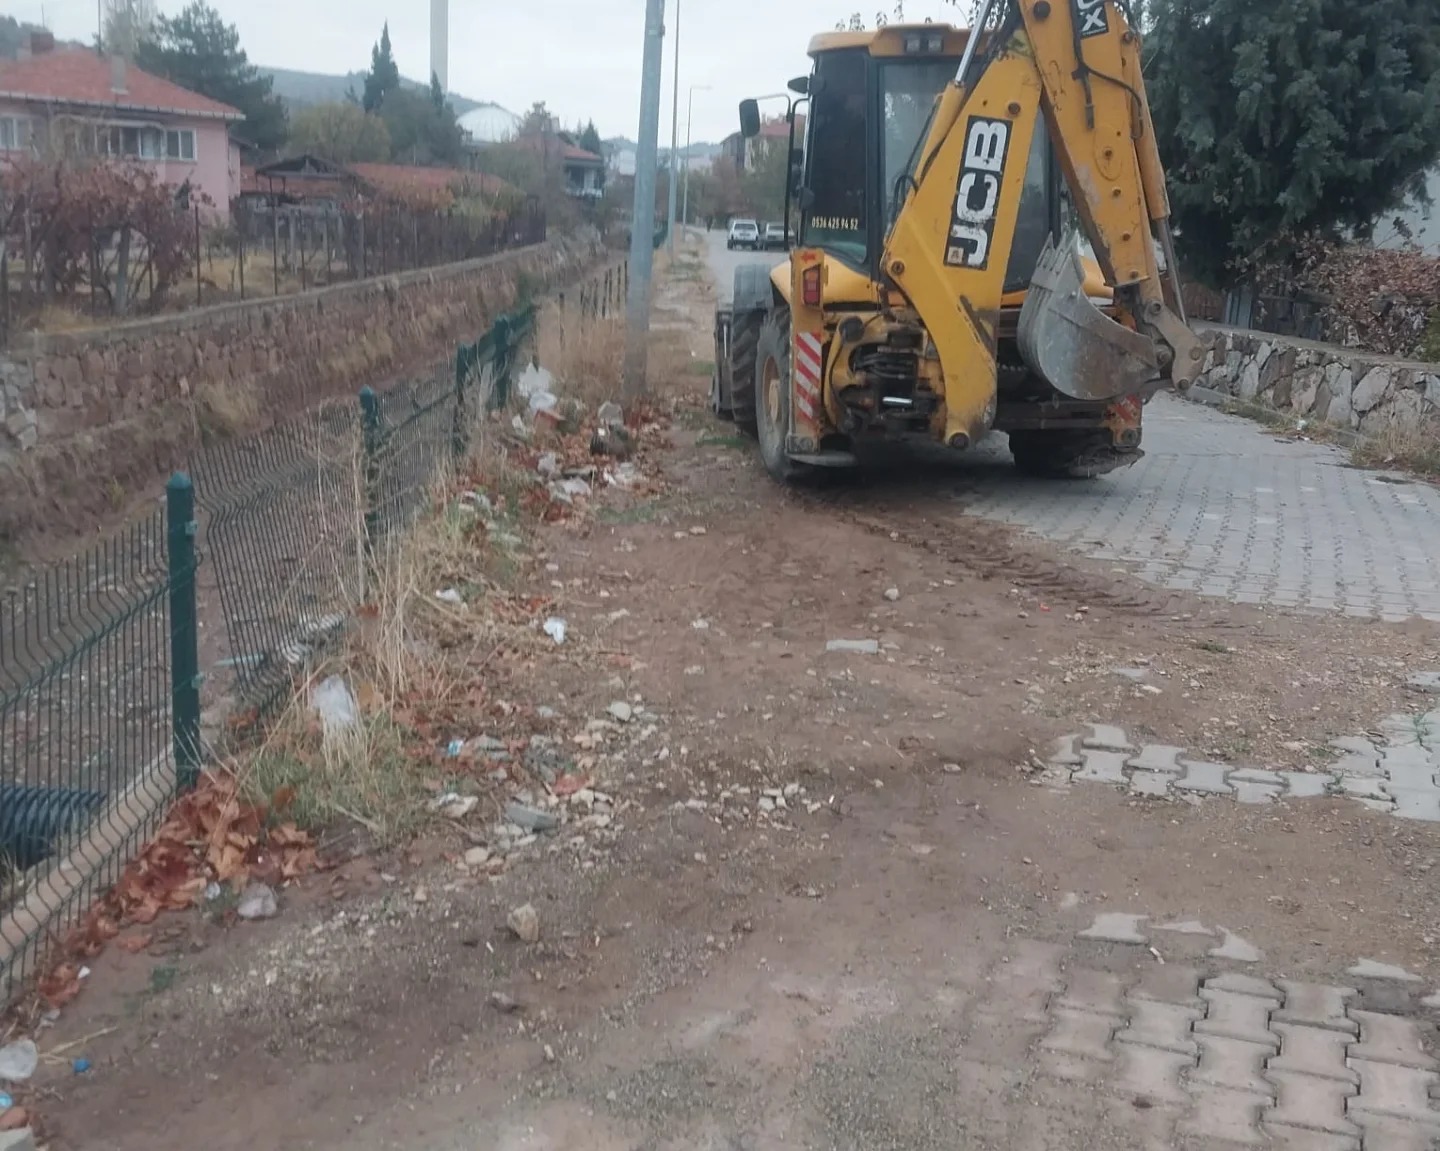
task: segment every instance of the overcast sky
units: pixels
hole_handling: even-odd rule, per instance
[[[450,0],[450,88],[470,98],[496,102],[518,113],[540,99],[567,124],[592,116],[603,136],[636,137],[645,0]],[[694,139],[716,141],[735,130],[739,99],[781,90],[789,78],[808,70],[804,53],[809,37],[860,10],[871,23],[878,8],[894,11],[891,0],[680,0],[681,140],[684,136],[689,85],[710,85],[710,90],[695,92]],[[226,21],[235,24],[251,60],[258,64],[334,73],[368,67],[370,50],[387,18],[398,63],[403,74],[422,80],[429,75],[429,0],[210,0]],[[46,22],[59,37],[91,41],[95,32],[96,0],[0,0],[0,9],[23,21]],[[665,95],[659,136],[669,141],[675,0],[667,0]],[[905,0],[907,20],[956,18],[944,0]],[[184,6],[184,0],[160,0],[160,11],[172,14]]]

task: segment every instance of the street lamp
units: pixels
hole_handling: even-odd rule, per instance
[[[710,90],[710,85],[692,85],[689,90],[689,94],[687,110],[687,126],[686,147],[684,159],[684,204],[681,217],[682,223],[688,226],[689,222],[688,203],[690,158],[693,112],[693,97],[696,90]]]

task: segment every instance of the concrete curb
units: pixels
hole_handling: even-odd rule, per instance
[[[1200,385],[1194,385],[1185,392],[1179,394],[1183,399],[1263,423],[1293,423],[1297,417],[1274,408],[1244,400],[1223,392]],[[1319,429],[1323,429],[1325,436],[1341,446],[1353,450],[1366,439],[1360,433],[1322,421],[1310,421]]]

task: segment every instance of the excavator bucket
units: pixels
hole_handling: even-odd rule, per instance
[[[1069,231],[1057,245],[1049,240],[1039,259],[1022,308],[1018,328],[1018,346],[1026,364],[1062,394],[1081,401],[1106,401],[1141,392],[1162,376],[1153,341],[1109,318],[1088,298],[1084,286],[1084,272],[1077,235]]]

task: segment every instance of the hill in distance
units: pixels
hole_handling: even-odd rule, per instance
[[[343,75],[335,75],[266,67],[261,66],[258,71],[272,78],[274,91],[285,103],[293,108],[344,101],[352,90],[358,95],[363,91],[365,74],[358,71]],[[481,102],[451,93],[448,97],[458,116],[481,106]],[[408,88],[422,92],[429,92],[428,83],[402,78],[402,84]]]

